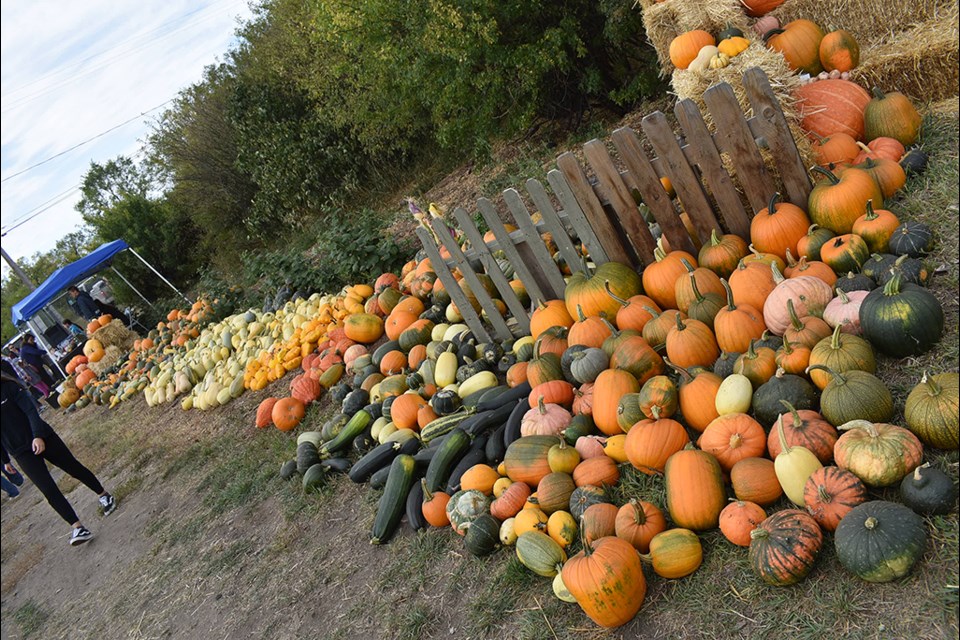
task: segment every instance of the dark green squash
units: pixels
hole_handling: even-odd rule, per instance
[[[340,404],[344,400],[351,390],[350,386],[345,382],[340,382],[332,387],[329,391],[329,395],[334,404]]]
[[[846,514],[837,527],[834,541],[838,559],[847,570],[868,582],[888,582],[908,574],[922,554],[926,543],[926,530],[922,518],[906,506],[886,501],[871,501],[859,505]]]
[[[926,445],[941,449],[956,450],[960,447],[960,373],[950,372],[930,376],[925,372],[921,380],[908,395],[905,405],[904,414],[907,427]]]
[[[368,392],[362,389],[355,389],[347,394],[342,403],[342,411],[345,415],[352,416],[369,403],[369,396]]]
[[[902,284],[900,276],[896,274],[883,288],[872,291],[863,299],[859,312],[862,333],[869,341],[886,354],[896,357],[905,357],[924,353],[940,340],[944,325],[944,312],[937,298],[925,288],[910,283]]]
[[[591,485],[584,485],[576,488],[570,496],[569,511],[578,523],[586,509],[595,504],[612,503],[604,488]]]
[[[312,466],[320,462],[320,458],[317,447],[311,442],[305,441],[297,445],[296,460],[296,471],[302,475]]]
[[[281,465],[280,474],[280,478],[284,480],[288,480],[292,478],[297,472],[297,460],[288,460]]]
[[[573,353],[569,366],[569,370],[575,384],[582,384],[594,381],[600,373],[608,368],[609,362],[609,358],[605,352],[599,348],[589,348]]]
[[[754,348],[759,349],[764,347],[769,348],[775,351],[782,345],[782,337],[774,335],[770,330],[764,330],[760,338],[755,341]]]
[[[714,363],[713,368],[713,372],[722,378],[728,377],[734,373],[734,367],[736,362],[742,354],[737,352],[722,352]]]
[[[865,371],[851,370],[841,373],[822,365],[813,365],[806,370],[818,369],[826,371],[833,377],[823,390],[820,399],[821,413],[828,422],[834,425],[842,425],[853,420],[865,420],[877,423],[886,423],[894,416],[894,405],[891,393],[879,378]]]
[[[578,384],[572,373],[571,366],[576,356],[589,348],[585,345],[579,344],[570,346],[566,349],[560,357],[560,361],[561,371],[564,379],[573,384]]]
[[[926,286],[931,276],[931,272],[921,260],[904,255],[899,257],[890,268],[878,274],[877,283],[881,287],[887,284],[894,276],[899,274],[903,283],[911,283]]]
[[[573,416],[569,424],[562,434],[567,443],[571,445],[575,445],[578,438],[583,436],[596,435],[598,431],[593,420],[591,415],[583,414]]]
[[[349,421],[351,417],[344,413],[338,413],[325,422],[321,429],[321,438],[324,442],[332,440],[338,435],[343,428]]]
[[[860,272],[875,281],[879,281],[883,273],[887,272],[896,262],[897,256],[890,254],[882,254],[874,253],[863,265]]]
[[[821,248],[830,240],[835,237],[834,232],[829,229],[813,224],[808,229],[806,236],[801,240],[801,244],[798,247],[802,246],[805,253],[800,253],[811,261],[821,261]]]
[[[810,365],[822,365],[834,371],[842,372],[852,370],[861,370],[873,374],[876,370],[876,360],[871,343],[861,337],[842,331],[842,325],[838,325],[830,336],[823,338],[813,347],[809,360]],[[823,389],[830,380],[830,375],[816,368],[810,378],[818,388]]]
[[[836,288],[847,293],[860,290],[867,291],[871,291],[877,287],[877,283],[871,278],[861,273],[855,273],[849,270],[846,275],[838,278],[835,284]]]
[[[467,550],[474,556],[481,557],[491,554],[500,547],[499,533],[500,523],[496,518],[489,514],[483,514],[471,522],[466,527],[466,533],[464,537],[464,543]]]
[[[933,244],[933,233],[930,227],[922,222],[912,221],[907,221],[900,224],[894,231],[889,242],[889,250],[897,256],[906,255],[916,258],[929,252]]]
[[[899,162],[904,171],[909,175],[922,173],[926,169],[929,159],[928,154],[918,147],[911,147],[902,157]]]
[[[405,508],[407,497],[413,483],[415,471],[415,461],[412,455],[400,454],[392,461],[383,494],[380,500],[371,533],[371,544],[381,544],[389,540],[399,524]]]
[[[819,403],[819,395],[815,387],[807,380],[800,376],[786,373],[779,367],[776,374],[756,389],[753,394],[752,403],[754,415],[759,423],[765,427],[773,426],[783,409],[782,401],[786,401],[795,409],[817,410]]]
[[[451,390],[442,389],[437,391],[431,398],[429,402],[431,406],[438,416],[443,416],[452,414],[459,410],[461,405],[461,398],[456,392]]]
[[[718,33],[718,42],[727,39],[735,37],[743,37],[743,32],[737,28],[733,26],[728,22],[723,30]]]
[[[323,483],[326,477],[326,471],[320,463],[315,463],[303,474],[302,481],[302,487],[304,492],[307,492],[317,490]]]
[[[900,487],[901,496],[904,503],[914,511],[922,515],[943,515],[951,512],[954,508],[957,498],[957,489],[950,477],[938,469],[931,467],[929,463],[925,463],[903,478]]]
[[[400,343],[396,340],[389,340],[375,349],[371,355],[373,364],[379,369],[381,361],[386,354],[396,350],[400,350]]]

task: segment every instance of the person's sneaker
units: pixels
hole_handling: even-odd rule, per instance
[[[108,515],[114,511],[116,507],[116,501],[112,495],[107,495],[105,496],[99,496],[99,502],[104,516]]]
[[[72,546],[83,544],[92,538],[93,534],[89,530],[82,526],[73,529],[69,543]]]

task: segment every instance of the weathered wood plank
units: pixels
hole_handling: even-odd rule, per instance
[[[768,77],[761,69],[754,67],[746,71],[743,77],[743,85],[753,108],[755,128],[760,128],[776,161],[780,176],[784,184],[785,200],[806,209],[811,183],[807,170],[800,156],[794,139],[779,103],[771,88]]]
[[[680,219],[672,201],[669,197],[644,151],[634,130],[627,126],[613,131],[612,139],[623,162],[636,181],[644,202],[650,209],[662,232],[672,247],[694,253],[696,252],[691,239]]]
[[[544,227],[551,233],[561,255],[572,270],[576,270],[580,265],[581,257],[570,238],[568,232],[542,184],[537,180],[531,178],[526,181],[526,188],[542,217]]]
[[[600,183],[606,185],[610,200],[610,204],[643,264],[648,264],[654,261],[653,254],[656,244],[645,221],[640,213],[632,196],[608,152],[605,144],[599,140],[591,140],[584,145],[585,157],[592,167]]]
[[[423,227],[418,225],[416,232],[423,246],[425,253],[430,260],[438,277],[441,281],[460,311],[465,323],[478,338],[484,342],[490,342],[491,338],[478,315],[470,304],[455,278],[442,258],[430,233]]]
[[[718,150],[697,106],[692,100],[686,99],[678,102],[675,107],[675,114],[689,142],[688,147],[718,205],[728,231],[732,232],[745,238],[749,237],[750,217],[744,207],[736,186],[724,167]]]
[[[515,244],[509,240],[507,232],[493,203],[488,198],[480,198],[477,202],[478,208],[487,225],[497,238],[498,242],[533,301],[537,303],[544,302],[550,299],[544,294],[543,290],[524,260]]]
[[[704,192],[699,178],[687,160],[672,129],[663,113],[657,111],[642,118],[641,124],[643,131],[660,158],[665,164],[666,174],[670,179],[686,212],[692,221],[701,242],[705,242],[709,240],[712,229],[721,227]]]
[[[489,249],[483,240],[483,236],[476,227],[468,213],[463,208],[457,207],[453,213],[455,218],[482,263],[487,274],[492,280],[500,293],[502,299],[524,333],[529,331],[529,318],[527,310],[516,295],[508,280],[503,273]]]
[[[440,238],[441,242],[455,262],[463,277],[481,308],[486,314],[498,337],[502,340],[509,339],[512,335],[504,320],[489,294],[464,255],[457,241],[447,233],[447,229],[443,221],[437,218],[432,218],[431,223],[434,230]],[[458,301],[457,306],[461,314],[465,316],[463,308]]]
[[[711,87],[704,93],[704,100],[716,124],[717,140],[721,149],[729,155],[736,171],[738,179],[754,212],[766,207],[770,198],[776,189],[773,179],[761,155],[735,95],[729,84],[722,83]]]
[[[571,152],[566,152],[558,157],[557,164],[586,218],[607,255],[608,259],[625,264],[632,264],[631,255],[624,246],[616,228],[611,222],[579,163]]]
[[[548,172],[547,179],[556,196],[563,207],[570,225],[589,254],[594,263],[599,265],[610,260],[587,220],[579,204],[573,194],[563,174],[557,168]]]
[[[560,270],[541,238],[530,216],[529,212],[518,191],[512,188],[503,191],[504,201],[511,212],[520,230],[526,234],[528,239],[527,243],[540,266],[540,270],[544,273],[555,297],[562,298],[566,283]]]

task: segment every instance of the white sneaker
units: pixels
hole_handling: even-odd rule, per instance
[[[74,528],[70,538],[69,545],[74,546],[79,545],[84,543],[91,539],[94,535],[89,530],[82,526]]]
[[[103,511],[103,515],[106,516],[113,512],[116,507],[116,502],[112,495],[108,495],[104,496],[99,496],[99,503]]]

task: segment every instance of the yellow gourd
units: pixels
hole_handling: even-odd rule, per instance
[[[712,57],[709,64],[709,69],[720,69],[729,66],[730,62],[730,57],[723,53],[719,53]]]
[[[782,449],[781,453],[775,458],[775,472],[778,480],[788,498],[795,504],[799,506],[804,506],[804,488],[812,473],[823,466],[814,453],[802,446],[788,446],[783,427],[783,419],[781,415],[777,421],[777,429]]]
[[[722,40],[717,46],[720,53],[722,53],[731,58],[735,57],[747,49],[750,44],[749,40],[743,37],[737,37],[733,37]]]
[[[723,380],[718,389],[715,399],[715,407],[719,415],[725,415],[731,413],[748,413],[753,395],[752,384],[749,379],[741,374],[732,374]]]
[[[716,46],[708,45],[701,48],[696,58],[688,65],[687,69],[691,71],[703,71],[708,69],[711,59],[720,52]]]

